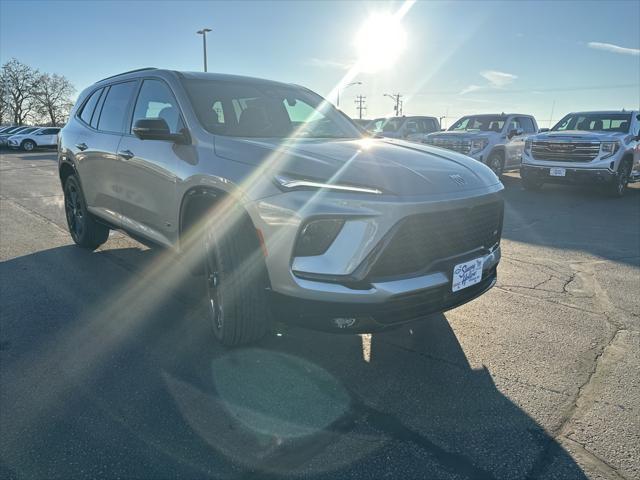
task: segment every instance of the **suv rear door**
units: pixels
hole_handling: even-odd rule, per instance
[[[164,80],[157,78],[147,78],[142,81],[131,116],[127,124],[127,130],[121,141],[118,151],[118,155],[122,163],[120,183],[123,189],[122,201],[123,205],[123,227],[127,230],[150,239],[158,243],[169,245],[176,241],[178,232],[177,226],[178,210],[176,183],[178,179],[175,174],[179,161],[192,161],[194,148],[190,145],[181,145],[169,140],[142,140],[133,135],[132,130],[136,121],[142,119],[159,118],[165,120],[171,133],[180,133],[185,127],[181,110],[171,89]]]
[[[107,219],[120,227],[122,211],[121,200],[122,190],[118,180],[118,159],[116,154],[125,126],[125,121],[129,116],[132,100],[138,81],[134,80],[111,84],[92,93],[80,111],[78,117],[84,128],[78,133],[70,146],[73,152],[83,191],[88,208],[92,213]]]

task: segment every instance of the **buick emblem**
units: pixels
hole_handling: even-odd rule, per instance
[[[453,174],[449,175],[449,178],[457,184],[460,185],[465,185],[466,183],[465,179],[460,175],[458,174]]]

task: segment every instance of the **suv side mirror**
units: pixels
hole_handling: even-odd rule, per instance
[[[547,128],[540,128],[538,131],[538,133],[544,133],[549,131],[551,129]]]
[[[144,119],[140,119],[136,121],[132,130],[135,136],[143,140],[166,140],[173,141],[177,143],[184,143],[186,140],[186,135],[182,133],[171,133],[167,122],[161,118],[148,118]]]

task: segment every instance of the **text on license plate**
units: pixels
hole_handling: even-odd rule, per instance
[[[484,258],[477,258],[470,261],[455,265],[453,270],[452,287],[452,293],[476,284],[480,282],[482,278],[482,273]]]
[[[566,169],[564,168],[550,168],[549,175],[550,173],[550,176],[560,177],[564,177],[566,174]]]

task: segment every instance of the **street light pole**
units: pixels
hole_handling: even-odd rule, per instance
[[[203,39],[203,54],[204,68],[204,72],[207,72],[207,51],[206,38],[206,34],[207,32],[211,32],[212,30],[208,28],[204,28],[198,31],[197,30],[197,34],[201,34]]]
[[[344,86],[342,89],[343,90],[351,86],[356,85],[362,85],[362,82],[360,81],[356,81],[358,82],[352,82]],[[341,89],[339,87],[337,91],[337,96],[336,107],[339,107],[340,97],[340,93]]]

